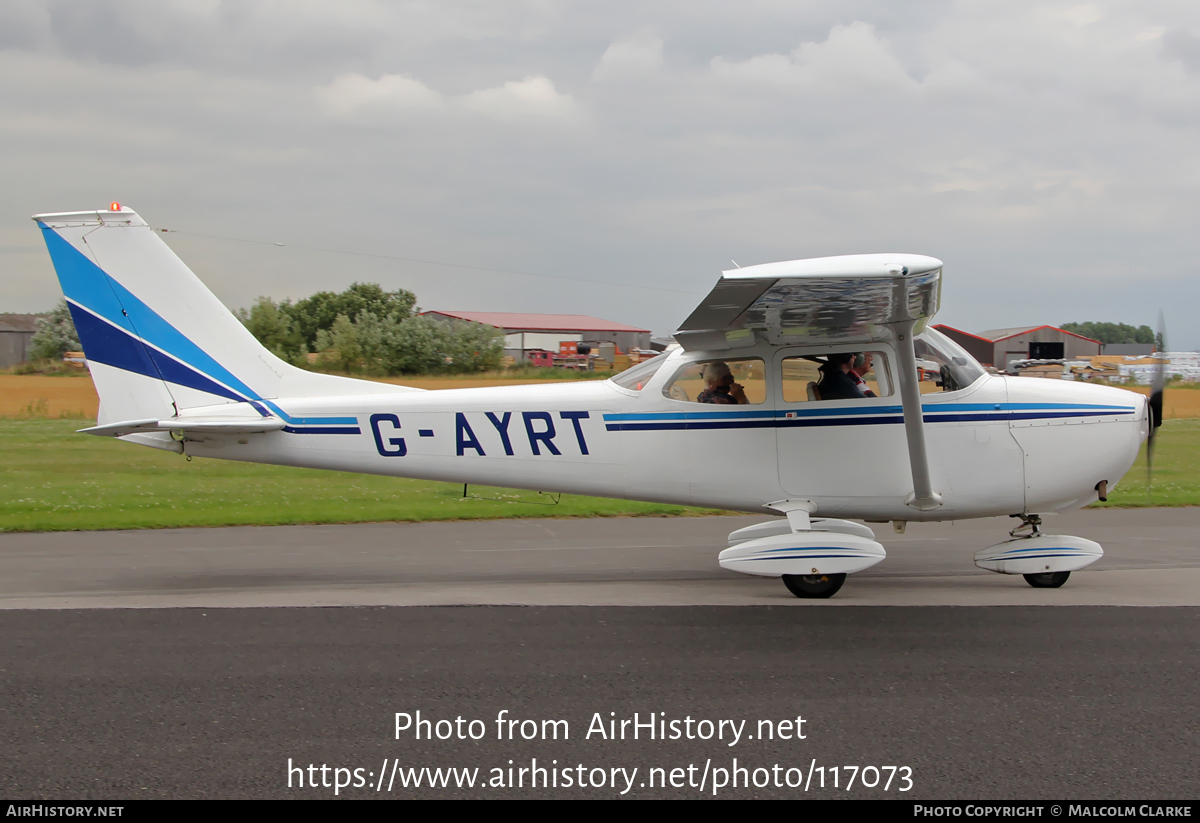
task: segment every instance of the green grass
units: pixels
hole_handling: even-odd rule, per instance
[[[533,492],[470,486],[471,499],[462,499],[462,485],[196,458],[189,463],[183,456],[74,432],[84,424],[77,421],[1,419],[0,446],[4,469],[0,477],[0,532],[403,521],[519,518],[713,514],[712,510],[562,494],[559,505],[544,505],[549,500]]]
[[[472,499],[463,500],[461,485],[200,459],[190,462],[173,454],[73,432],[82,425],[74,420],[0,420],[0,451],[5,461],[0,479],[0,532],[73,530],[511,518],[714,514],[713,510],[566,495],[558,505],[543,505],[548,501],[531,492],[471,486]],[[1200,505],[1200,420],[1167,421],[1159,432],[1153,487],[1146,491],[1144,454],[1103,507]]]
[[[1200,419],[1166,420],[1156,436],[1154,456],[1153,482],[1147,488],[1146,449],[1144,444],[1138,460],[1116,489],[1110,491],[1108,503],[1096,503],[1094,507],[1148,507],[1200,505]]]

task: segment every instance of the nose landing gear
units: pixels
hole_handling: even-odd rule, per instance
[[[828,598],[835,594],[843,585],[847,576],[846,574],[808,575],[795,575],[783,574],[782,580],[789,591],[798,598]]]
[[[1022,575],[1029,585],[1036,588],[1057,588],[1062,586],[1066,582],[1070,575],[1069,571],[1061,572],[1048,572]]]
[[[1022,523],[1010,531],[1011,540],[980,550],[975,557],[976,565],[987,570],[1005,574],[1021,574],[1033,588],[1059,588],[1066,582],[1072,571],[1085,567],[1103,557],[1103,549],[1095,542],[1077,537],[1065,535],[1046,535],[1041,532],[1041,519],[1038,514],[1022,514],[1012,516],[1021,518]]]

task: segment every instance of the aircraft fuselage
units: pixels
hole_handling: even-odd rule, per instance
[[[920,513],[904,503],[913,487],[898,398],[888,397],[787,404],[768,376],[765,400],[757,405],[708,405],[671,399],[662,390],[679,365],[712,356],[677,351],[640,390],[625,389],[609,381],[550,383],[494,388],[274,400],[294,422],[282,431],[240,438],[234,435],[188,435],[186,451],[199,456],[418,478],[761,512],[765,502],[791,498],[814,501],[818,515],[878,520],[941,520],[1070,509],[1095,501],[1100,480],[1114,486],[1133,464],[1147,429],[1145,398],[1132,392],[1065,381],[984,376],[962,390],[921,395],[933,484],[944,499],[941,507]],[[192,410],[197,414],[241,413],[227,406]],[[790,354],[786,349],[761,352],[770,364]],[[306,417],[324,422],[306,426]]]

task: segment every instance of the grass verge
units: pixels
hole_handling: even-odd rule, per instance
[[[59,531],[178,527],[562,517],[699,515],[719,513],[712,510],[563,494],[557,506],[531,492],[470,486],[471,498],[462,499],[462,485],[195,458],[191,463],[178,455],[102,438],[73,433],[84,424],[76,421],[0,419],[0,454],[4,454],[4,470],[0,477],[0,532]]]
[[[1153,478],[1151,485],[1147,485],[1146,448],[1143,444],[1138,460],[1116,488],[1110,492],[1108,503],[1095,503],[1093,507],[1152,507],[1200,505],[1200,420],[1193,419],[1168,420],[1159,429],[1155,444]]]

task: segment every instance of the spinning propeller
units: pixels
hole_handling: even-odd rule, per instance
[[[1166,351],[1165,323],[1162,312],[1160,311],[1158,327],[1159,361],[1155,369],[1150,391],[1149,404],[1150,426],[1147,439],[1147,490],[1149,491],[1152,481],[1153,452],[1157,428],[1161,426],[1163,419],[1163,401],[1165,386],[1166,361],[1161,357]]]

